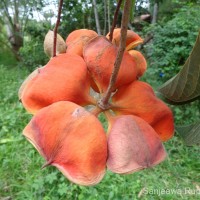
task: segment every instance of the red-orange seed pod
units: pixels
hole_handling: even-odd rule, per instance
[[[73,102],[83,106],[94,103],[94,99],[89,95],[90,84],[86,65],[84,61],[79,55],[62,54],[55,57],[51,58],[45,67],[37,69],[24,83],[21,87],[19,96],[24,106],[29,112],[34,113],[38,111],[38,110],[55,102],[64,100]]]
[[[150,85],[144,82],[139,81],[135,81],[131,83],[131,84],[120,87],[113,97],[112,96],[113,107],[112,109],[118,114],[122,115],[123,114],[129,115],[130,114],[135,115],[143,119],[153,127],[163,141],[165,141],[169,139],[173,136],[174,132],[174,123],[173,116],[172,112],[166,104],[156,97],[153,90]]]
[[[94,115],[88,112],[83,108],[71,102],[66,101],[62,101],[53,104],[42,109],[37,112],[29,123],[25,128],[23,132],[24,136],[28,139],[45,159],[47,163],[43,166],[52,165],[56,167],[71,181],[77,184],[84,185],[94,185],[101,181],[105,173],[107,154],[107,139],[102,125]]]

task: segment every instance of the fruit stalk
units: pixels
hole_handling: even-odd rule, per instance
[[[120,7],[122,3],[122,0],[119,0],[117,6],[117,7],[114,14],[114,18],[112,24],[112,26],[110,30],[109,40],[112,41],[113,37],[113,32],[115,28],[116,24],[119,11]]]
[[[125,2],[123,14],[122,18],[121,29],[121,35],[119,48],[112,73],[107,91],[106,91],[104,96],[98,101],[98,106],[104,110],[105,110],[110,107],[109,104],[109,100],[111,96],[113,89],[114,84],[115,84],[120,67],[125,48],[128,25],[130,13],[131,4],[131,0],[126,0]]]
[[[56,55],[56,47],[57,35],[57,31],[60,21],[61,12],[62,10],[63,0],[60,0],[58,8],[58,14],[56,24],[54,30],[54,35],[53,50],[53,57],[57,56]]]

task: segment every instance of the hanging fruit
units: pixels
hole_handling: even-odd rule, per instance
[[[89,94],[90,84],[86,65],[82,58],[77,55],[73,55],[65,53],[52,58],[50,60],[44,67],[36,69],[25,81],[22,85],[19,91],[19,97],[22,103],[27,110],[31,113],[36,113],[40,109],[58,101],[71,101],[80,105],[84,106],[90,104],[94,104],[94,100]]]
[[[164,160],[166,156],[166,153],[162,144],[158,136],[153,128],[146,122],[142,119],[138,117],[131,115],[121,115],[112,119],[111,126],[112,127],[108,134],[108,153],[109,151],[107,163],[108,169],[115,173],[124,174],[130,173],[144,169],[158,164]]]
[[[46,162],[43,167],[50,165],[54,166],[63,173],[65,177],[74,183],[87,186],[98,184],[103,178],[106,172],[106,166],[111,172],[122,174],[132,173],[147,168],[155,166],[164,160],[166,156],[166,152],[162,143],[172,137],[174,132],[173,113],[161,100],[156,97],[154,92],[150,85],[137,79],[143,75],[147,68],[147,64],[143,55],[138,51],[132,49],[143,41],[140,36],[132,31],[127,31],[126,50],[121,54],[122,62],[118,62],[120,68],[115,81],[111,82],[116,66],[116,58],[122,47],[118,47],[121,35],[121,29],[115,29],[112,42],[108,40],[105,36],[98,36],[96,32],[85,29],[81,29],[71,32],[66,40],[67,48],[66,52],[60,52],[54,57],[52,57],[46,65],[37,69],[28,76],[21,86],[18,94],[21,101],[26,110],[35,115],[24,129],[23,134],[33,145],[45,160]],[[98,118],[98,114],[102,112],[106,115],[109,125],[106,134],[101,123]],[[95,92],[100,93],[100,99],[96,99],[90,95],[91,87]],[[51,44],[50,50],[46,50],[51,52],[53,48]]]
[[[126,49],[127,51],[132,49],[139,45],[139,44],[143,43],[143,40],[138,34],[131,30],[129,30],[127,31],[126,44]],[[121,35],[121,28],[116,28],[115,30],[114,28],[113,34],[112,43],[116,45],[117,46],[119,46]],[[105,36],[109,39],[110,39],[110,32]]]
[[[80,56],[83,56],[83,48],[89,40],[99,35],[95,32],[96,31],[85,29],[79,29],[74,31],[69,34],[66,40],[67,49],[67,53],[76,54]]]
[[[54,39],[53,41],[54,36],[54,32],[50,30],[49,30],[45,37],[44,42],[44,50],[45,54],[49,57],[53,57],[53,47],[54,43],[53,45]],[[56,55],[63,53],[66,53],[66,45],[64,39],[58,34],[57,33],[56,49]]]
[[[105,173],[107,154],[107,145],[106,136],[103,128],[101,124],[95,116],[85,110],[85,109],[78,105],[68,101],[60,101],[44,108],[40,109],[25,128],[23,133],[27,139],[31,142],[41,155],[45,158],[46,162],[44,166],[51,165],[56,167],[70,180],[75,183],[82,185],[93,185],[98,183],[103,177]]]
[[[174,124],[173,115],[172,111],[168,108],[166,104],[156,97],[153,90],[150,85],[144,82],[140,81],[135,81],[130,84],[120,87],[117,92],[113,95],[112,100],[113,103],[112,106],[113,111],[118,115],[124,115],[124,114],[128,115],[130,114],[135,115],[143,119],[153,127],[159,136],[163,141],[169,140],[174,134]]]
[[[84,47],[83,56],[87,66],[90,74],[96,84],[98,88],[101,93],[104,93],[108,87],[110,79],[114,66],[118,49],[118,48],[109,41],[106,37],[102,36],[98,36],[88,42],[86,46]],[[114,90],[123,85],[130,83],[135,80],[136,80],[137,74],[138,73],[135,60],[132,57],[128,52],[124,52],[123,59],[120,68],[116,83],[115,82]]]
[[[146,60],[142,54],[143,53],[138,52],[140,51],[133,50],[129,50],[128,53],[132,56],[136,63],[137,73],[138,71],[137,76],[137,77],[141,77],[145,72],[147,68],[147,64]]]

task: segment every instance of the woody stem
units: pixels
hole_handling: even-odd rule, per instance
[[[109,40],[112,42],[113,37],[113,33],[117,22],[117,19],[121,4],[122,4],[122,0],[119,0],[114,14],[114,18],[112,24],[112,25],[109,36]]]
[[[126,0],[125,3],[124,8],[121,25],[121,35],[119,47],[114,65],[114,67],[111,76],[108,88],[103,97],[98,101],[98,105],[101,109],[105,110],[109,109],[110,105],[109,104],[109,100],[114,89],[114,86],[116,82],[118,73],[119,71],[123,56],[126,44],[126,40],[128,25],[130,13],[131,4],[131,0]]]
[[[63,0],[60,0],[58,8],[58,14],[56,24],[54,30],[54,34],[53,49],[53,57],[57,56],[56,55],[56,50],[57,36],[57,31],[59,26],[61,13],[62,10]]]

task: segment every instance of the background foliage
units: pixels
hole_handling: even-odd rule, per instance
[[[150,32],[153,36],[153,42],[149,43],[145,46],[145,52],[152,70],[155,75],[156,80],[160,80],[162,82],[166,81],[176,75],[185,62],[191,50],[194,45],[199,30],[200,24],[199,11],[200,7],[196,5],[194,6],[185,6],[179,9],[179,12],[174,14],[172,18],[168,21],[165,20],[158,24],[147,27],[146,32]]]
[[[44,50],[43,44],[44,38],[46,34],[47,30],[51,29],[50,28],[50,24],[48,23],[41,22],[39,23],[35,21],[30,21],[26,27],[26,38],[24,44],[24,46],[20,48],[21,61],[20,64],[22,66],[26,66],[26,67],[29,71],[33,71],[36,67],[42,66],[46,64],[48,60],[48,57],[45,55]]]
[[[67,181],[56,168],[50,167],[43,170],[40,169],[44,161],[39,155],[37,151],[25,140],[21,134],[23,129],[30,119],[30,115],[26,113],[18,101],[17,92],[20,85],[29,72],[40,65],[44,65],[48,60],[43,51],[43,39],[48,30],[53,28],[52,21],[49,19],[55,15],[51,12],[43,12],[45,19],[37,21],[33,17],[34,15],[29,8],[29,13],[32,13],[32,17],[29,17],[25,27],[23,27],[24,45],[20,48],[21,62],[16,62],[12,53],[7,46],[2,44],[0,51],[0,125],[0,199],[8,198],[18,200],[49,200],[53,199],[64,200],[77,200],[94,199],[101,200],[158,199],[162,199],[166,200],[177,199],[192,200],[200,197],[195,194],[187,195],[178,193],[165,195],[151,194],[146,194],[145,191],[155,189],[180,189],[184,191],[185,187],[196,191],[200,188],[200,159],[199,161],[200,150],[199,146],[186,147],[178,134],[169,141],[164,144],[169,156],[164,162],[154,168],[146,170],[130,175],[121,176],[108,172],[105,178],[99,185],[92,187],[83,187],[75,185]],[[145,38],[150,35],[153,35],[153,39],[140,48],[142,50],[148,62],[148,69],[143,79],[152,85],[156,89],[167,80],[176,74],[185,62],[193,46],[200,27],[199,6],[199,0],[183,1],[168,0],[164,1],[141,1],[137,0],[135,4],[140,6],[136,7],[135,14],[137,16],[148,13],[152,15],[154,4],[159,3],[158,22],[151,25],[151,18],[147,21],[142,21],[139,25],[134,22],[130,24],[133,29],[141,34]],[[95,24],[94,13],[91,1],[87,0],[78,1],[68,0],[64,0],[65,5],[63,11],[59,32],[65,39],[72,30],[82,28],[90,28],[95,30]],[[186,105],[170,106],[174,112],[176,124],[189,124],[200,119],[200,115],[199,100]],[[100,18],[100,25],[103,34],[105,25],[104,16],[104,1],[97,0],[97,7]],[[116,4],[115,0],[109,0],[111,22]],[[0,34],[0,38],[5,40],[5,29]],[[150,3],[149,8],[141,6],[148,2]],[[38,1],[38,5],[44,5],[42,1]],[[108,31],[108,18],[106,24],[106,31]],[[39,6],[39,9],[42,13],[42,6]],[[101,122],[106,123],[102,117]],[[2,15],[0,15],[0,20],[2,20]],[[52,1],[53,5],[57,2]],[[27,1],[21,1],[22,4]]]

